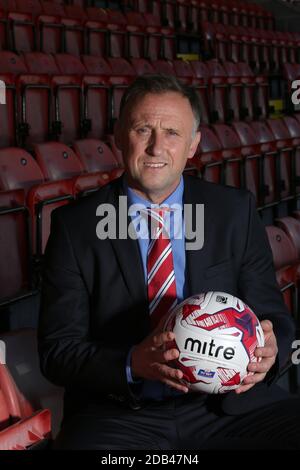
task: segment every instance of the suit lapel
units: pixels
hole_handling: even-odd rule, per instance
[[[204,247],[208,240],[208,235],[207,235],[210,218],[207,205],[205,204],[206,200],[205,194],[201,180],[184,176],[184,204],[190,204],[192,208],[193,231],[195,230],[196,214],[196,204],[204,204],[204,243],[203,248],[195,250],[186,250],[186,293],[187,297],[197,294],[201,292],[205,291],[207,282],[204,276],[204,269],[208,262],[207,257],[207,251]],[[184,211],[184,216],[186,217],[186,211]]]
[[[112,244],[118,263],[126,285],[130,294],[136,303],[141,304],[147,303],[147,291],[145,283],[144,272],[138,244],[138,241],[133,239],[128,236],[123,239],[118,238],[119,228],[119,196],[124,196],[122,183],[123,179],[121,176],[116,182],[116,186],[112,187],[109,197],[109,202],[116,208],[117,220],[117,238],[110,240]],[[127,208],[127,228],[132,219],[128,215],[128,206]]]

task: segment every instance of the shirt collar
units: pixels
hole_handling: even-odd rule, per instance
[[[128,206],[135,204],[139,204],[143,205],[148,208],[149,207],[159,207],[159,204],[154,204],[149,200],[138,195],[133,189],[128,186],[128,183],[125,175],[123,179],[123,187],[124,193],[128,198]],[[178,185],[174,191],[163,201],[162,201],[161,205],[168,205],[170,206],[174,204],[182,205],[183,201],[184,185],[184,180],[182,174]]]

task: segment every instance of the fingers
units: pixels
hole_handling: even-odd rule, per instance
[[[158,364],[157,367],[158,372],[159,370],[160,376],[160,380],[167,385],[177,390],[182,392],[187,393],[189,390],[188,386],[179,381],[183,378],[183,374],[181,370],[171,368],[165,365]]]
[[[235,393],[238,394],[244,393],[245,392],[252,388],[254,385],[255,384],[250,384],[248,385],[241,385],[239,388],[235,389]]]
[[[161,332],[163,333],[159,333],[153,336],[153,343],[154,347],[158,348],[162,346],[166,343],[175,339],[175,334],[172,332]]]
[[[270,333],[273,329],[273,325],[271,321],[269,320],[262,320],[260,323],[264,333]]]

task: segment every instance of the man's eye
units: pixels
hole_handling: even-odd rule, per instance
[[[172,129],[168,129],[167,131],[169,135],[178,135],[178,132]]]
[[[137,133],[142,135],[147,133],[148,131],[148,129],[146,128],[139,128],[138,130],[137,128]]]

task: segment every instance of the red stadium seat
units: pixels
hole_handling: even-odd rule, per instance
[[[6,89],[5,93],[6,99],[6,105],[0,105],[0,148],[3,147],[13,146],[16,145],[16,94],[15,81],[12,75],[7,74],[5,75],[0,75],[0,80],[4,82]]]
[[[92,138],[103,138],[108,131],[111,117],[110,86],[110,77],[112,74],[111,66],[101,57],[86,56],[82,56],[82,61],[89,75],[84,75],[83,79],[84,93],[84,101],[83,105],[84,111],[84,120],[86,129],[83,133],[85,137]]]
[[[296,190],[295,183],[297,176],[300,177],[300,174],[295,173],[296,168],[295,155],[296,148],[294,147],[293,140],[290,136],[289,132],[283,120],[279,119],[268,119],[267,122],[276,141],[276,145],[279,153],[279,160],[280,158],[279,168],[280,200],[286,200],[294,198],[296,194]]]
[[[8,30],[8,21],[4,12],[0,9],[0,50],[10,49]]]
[[[208,127],[200,124],[199,129],[201,133],[201,139],[194,157],[189,161],[190,165],[196,167],[206,181],[214,182],[219,184],[224,182],[223,162],[222,155],[222,145],[214,132]]]
[[[121,150],[116,146],[115,139],[113,134],[108,134],[107,137],[107,141],[120,167],[124,167],[123,155],[122,154]]]
[[[278,167],[278,154],[275,140],[266,123],[258,121],[249,123],[249,124],[256,136],[257,142],[261,144],[261,152],[263,155],[263,164],[261,181],[264,181],[264,186],[263,190],[264,196],[264,205],[273,205],[278,204],[279,194]]]
[[[6,343],[6,363],[5,370],[1,370],[6,388],[14,399],[14,403],[16,403],[14,415],[18,424],[24,420],[29,420],[38,413],[38,419],[34,418],[32,424],[28,421],[27,430],[27,438],[30,444],[32,438],[32,443],[40,441],[36,438],[40,435],[40,439],[47,437],[55,437],[58,433],[62,417],[63,395],[63,389],[52,384],[45,379],[40,370],[37,345],[37,331],[32,329],[24,329],[0,334],[0,339]],[[1,445],[4,441],[0,438],[0,448],[2,449]],[[30,429],[34,433],[30,437]],[[19,432],[21,426],[17,426]],[[50,421],[50,411],[51,413],[51,424]]]
[[[53,181],[72,177],[76,175],[84,172],[84,167],[77,156],[72,149],[59,142],[47,142],[34,145],[35,158],[39,165],[46,181],[47,180]]]
[[[297,260],[300,260],[300,220],[290,216],[285,217],[279,218],[275,220],[277,226],[283,230],[288,236],[297,250]]]
[[[1,233],[0,254],[1,258],[0,271],[0,305],[6,304],[13,300],[31,295],[32,289],[32,284],[30,260],[28,221],[28,212],[25,206],[25,194],[23,189],[7,191],[2,187],[0,193],[0,215]]]
[[[153,66],[148,60],[140,58],[135,58],[130,61],[137,75],[139,75],[155,73],[155,70]]]
[[[51,213],[55,209],[63,205],[67,204],[74,199],[72,185],[72,179],[63,180],[62,178],[57,180],[37,185],[33,185],[28,192],[27,203],[30,212],[31,222],[31,228],[32,232],[31,236],[32,244],[32,251],[35,256],[36,262],[36,275],[38,279],[40,275],[39,271],[40,267],[38,262],[43,254],[47,243],[50,232]]]
[[[296,298],[296,272],[295,263],[298,257],[297,249],[289,237],[281,228],[274,226],[267,226],[266,229],[267,234],[273,255],[274,266],[276,271],[276,278],[279,286],[283,294],[285,302],[291,314],[295,314]]]
[[[83,23],[87,18],[85,11],[81,7],[77,5],[65,5],[64,9],[66,13],[66,17],[61,18],[61,22],[64,28],[64,50],[66,53],[78,56],[85,53],[85,32]]]
[[[127,21],[127,25],[126,29],[128,34],[128,58],[142,58],[145,56],[146,44],[146,34],[145,29],[146,23],[142,13],[134,11],[130,11],[125,14]]]
[[[97,190],[101,187],[107,184],[114,179],[118,177],[123,173],[123,169],[118,168],[109,172],[101,171],[92,173],[85,175],[80,175],[73,179],[73,192],[74,196],[79,197],[83,197]]]
[[[127,33],[126,29],[127,21],[125,17],[121,11],[113,10],[107,10],[108,18],[108,22],[107,26],[108,32],[108,52],[110,57],[118,58],[127,57],[127,52],[128,48],[127,41]]]
[[[93,139],[86,139],[82,140],[74,141],[73,148],[76,154],[79,158],[85,170],[89,172],[102,171],[109,171],[114,169],[118,167],[119,165],[114,155],[108,146],[103,142],[99,140]]]
[[[116,118],[118,118],[121,99],[125,90],[134,79],[136,73],[134,69],[130,63],[124,59],[120,58],[109,58],[108,61],[112,71],[112,75],[110,79],[110,82],[112,86],[112,102],[111,107],[112,111],[110,129],[113,130],[113,123]]]
[[[51,84],[54,97],[53,115],[52,116],[54,129],[52,131],[54,138],[67,144],[71,143],[77,138],[81,137],[83,133],[82,124],[82,75],[86,73],[85,67],[77,57],[67,54],[56,54],[55,57],[56,64],[62,75],[57,75],[52,77]],[[66,72],[71,75],[65,75]]]
[[[227,121],[227,117],[228,111],[226,106],[228,99],[228,94],[229,88],[227,82],[227,75],[225,70],[221,64],[215,60],[205,62],[210,76],[209,82],[210,94],[210,99],[212,108],[211,111],[211,122],[223,122]]]
[[[107,24],[109,21],[107,12],[104,9],[95,7],[88,7],[86,9],[88,20],[85,24],[85,28],[87,36],[87,54],[102,57],[108,55],[107,46]]]
[[[17,189],[21,188],[28,191],[32,185],[40,183],[44,181],[44,176],[39,165],[31,155],[24,150],[19,148],[4,148],[0,150],[0,191]]]
[[[225,184],[236,187],[244,187],[244,182],[243,161],[240,149],[241,145],[239,138],[233,129],[233,128],[223,124],[216,124],[212,126],[212,127],[222,145],[223,150],[222,155],[223,160],[224,164],[224,176],[223,180]]]
[[[238,136],[241,143],[241,151],[244,161],[244,173],[245,185],[255,196],[258,206],[264,206],[265,198],[269,191],[269,181],[264,172],[263,157],[261,150],[261,145],[251,127],[245,122],[239,121],[241,122],[233,122],[232,126]]]
[[[11,26],[12,38],[12,50],[19,52],[25,52],[32,51],[36,50],[36,36],[35,25],[32,19],[32,14],[13,12],[8,12],[8,18]]]
[[[209,124],[210,120],[210,105],[209,84],[210,74],[204,62],[200,61],[192,61],[191,65],[193,69],[194,75],[197,81],[197,89],[199,97],[200,102],[201,114],[201,124]]]
[[[146,23],[145,30],[147,34],[146,43],[145,57],[151,60],[155,60],[159,59],[162,55],[163,39],[163,33],[161,25],[159,16],[151,14],[147,12],[143,14]],[[164,41],[167,41],[168,36],[166,36]],[[171,41],[173,38],[171,35]],[[170,41],[170,35],[169,38]]]
[[[51,89],[49,77],[45,75],[20,75],[16,82],[20,94],[19,99],[19,107],[20,111],[19,120],[19,140],[22,146],[28,148],[32,148],[33,143],[41,142],[49,139],[51,124],[50,118],[51,100]]]

